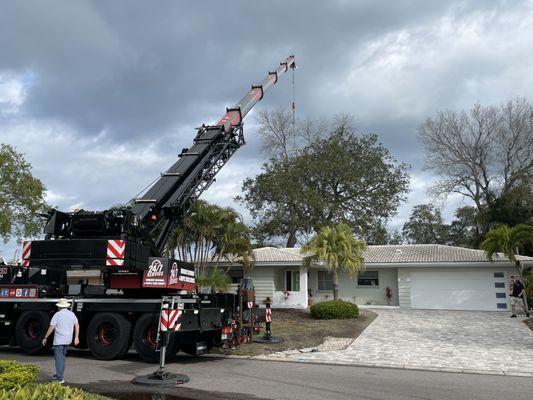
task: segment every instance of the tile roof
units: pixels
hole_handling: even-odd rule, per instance
[[[419,244],[417,245],[377,245],[371,246],[363,253],[366,263],[391,263],[395,264],[402,263],[440,263],[485,262],[489,261],[484,252],[485,251],[452,246],[429,244]],[[256,263],[279,263],[286,262],[297,263],[302,262],[303,256],[300,252],[300,248],[286,248],[264,247],[253,250]],[[499,253],[493,257],[493,261],[508,261],[508,258]],[[533,257],[517,256],[517,258],[527,262],[527,264],[533,264]]]

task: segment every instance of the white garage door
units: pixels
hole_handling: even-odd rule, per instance
[[[481,310],[500,310],[505,309],[502,305],[507,303],[507,298],[500,298],[496,296],[506,296],[507,288],[507,272],[502,271],[495,274],[495,270],[487,270],[456,268],[443,269],[411,270],[410,276],[411,286],[411,307],[421,309]],[[504,287],[497,288],[496,281],[501,287],[503,282]]]

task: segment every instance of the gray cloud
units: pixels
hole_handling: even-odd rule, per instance
[[[416,128],[424,118],[442,108],[469,108],[474,102],[499,103],[517,95],[533,96],[533,78],[530,72],[533,62],[532,1],[457,1],[445,2],[413,1],[273,1],[191,2],[161,1],[154,3],[125,1],[25,2],[4,0],[0,17],[0,141],[15,144],[32,161],[37,175],[46,183],[56,204],[64,208],[82,204],[89,208],[103,208],[128,198],[172,162],[180,148],[189,146],[196,125],[213,122],[249,88],[288,54],[296,54],[299,67],[296,78],[298,116],[316,118],[343,112],[353,113],[361,132],[376,132],[399,160],[410,163],[417,178],[422,177],[423,152],[416,139]],[[239,189],[241,180],[260,168],[261,158],[252,115],[246,122],[249,144],[234,157],[205,197],[228,205]],[[286,78],[265,97],[260,107],[273,108],[290,105],[290,82]],[[406,216],[410,208],[403,206],[399,218]],[[422,200],[418,194],[409,204]],[[417,186],[416,194],[425,190]]]

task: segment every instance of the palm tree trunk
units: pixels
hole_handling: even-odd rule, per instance
[[[333,269],[332,271],[333,289],[333,296],[334,300],[338,300],[339,298],[339,284],[338,273],[337,269]]]

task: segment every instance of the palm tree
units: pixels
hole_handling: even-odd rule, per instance
[[[194,264],[196,268],[198,284],[203,287],[207,287],[213,290],[226,290],[228,287],[227,280],[222,279],[223,271],[217,270],[219,261],[223,259],[234,262],[241,257],[246,270],[250,266],[251,252],[251,235],[249,229],[242,221],[242,217],[232,208],[224,208],[217,205],[210,204],[202,200],[197,200],[187,215],[181,220],[179,225],[172,232],[166,245],[166,254]],[[212,266],[215,261],[216,265]]]
[[[244,267],[246,270],[250,267],[252,251],[251,240],[251,234],[249,228],[243,223],[239,221],[231,221],[226,224],[224,229],[219,238],[216,251],[218,255],[217,263],[223,258],[224,258],[231,263],[235,263],[239,259],[241,259]]]
[[[197,279],[197,284],[202,287],[209,289],[211,293],[216,293],[217,291],[226,292],[229,288],[231,284],[231,278],[221,270],[215,267],[208,271],[206,275],[199,276]]]
[[[339,296],[339,284],[338,271],[347,271],[352,278],[361,270],[364,269],[364,260],[361,254],[367,247],[365,242],[357,240],[353,235],[348,225],[344,224],[340,224],[333,227],[324,227],[314,236],[310,240],[306,245],[302,246],[302,253],[307,254],[304,258],[304,264],[309,267],[312,263],[323,262],[327,270],[331,271],[333,282],[333,292],[334,300],[338,300]]]
[[[519,254],[519,250],[533,243],[533,225],[519,224],[512,228],[505,225],[502,225],[489,231],[481,245],[481,249],[484,250],[488,258],[492,261],[494,254],[500,252],[504,254],[516,267],[521,280],[525,284],[522,268],[520,262],[515,256]],[[526,309],[528,309],[527,298],[525,298],[526,305]]]

